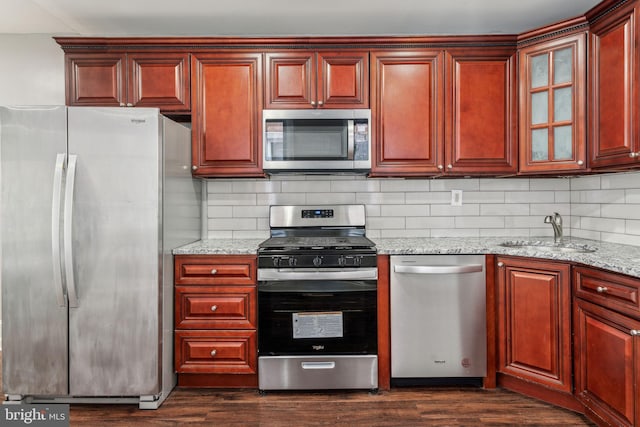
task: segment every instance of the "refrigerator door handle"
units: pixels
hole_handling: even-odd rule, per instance
[[[58,152],[54,170],[53,186],[52,213],[51,217],[52,221],[52,246],[53,278],[57,300],[60,307],[65,307],[66,305],[64,288],[62,276],[62,266],[60,232],[60,211],[62,200],[62,194],[63,178],[66,158],[66,154]]]
[[[64,259],[68,298],[69,298],[69,307],[78,307],[78,302],[73,267],[73,243],[72,239],[74,191],[76,167],[77,163],[77,155],[69,155],[69,159],[66,179],[63,228],[64,249],[65,255]]]

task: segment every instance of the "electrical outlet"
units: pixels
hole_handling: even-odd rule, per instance
[[[463,191],[461,190],[452,190],[451,193],[451,206],[462,206],[462,197]]]

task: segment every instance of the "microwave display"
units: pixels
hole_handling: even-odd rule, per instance
[[[324,170],[370,170],[370,139],[369,134],[370,116],[366,115],[359,117],[352,113],[350,117],[338,117],[343,112],[317,113],[310,117],[304,112],[295,112],[288,116],[282,110],[275,112],[265,111],[263,135],[264,165],[265,170],[276,171],[292,170],[300,172]]]

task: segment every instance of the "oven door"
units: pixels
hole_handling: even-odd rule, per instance
[[[260,282],[258,286],[258,349],[260,356],[295,355],[377,354],[377,285],[375,280],[295,281],[270,281]]]

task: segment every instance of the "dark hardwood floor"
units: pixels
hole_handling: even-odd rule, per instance
[[[429,426],[593,426],[584,416],[502,389],[488,390],[469,388],[395,388],[389,391],[373,395],[365,391],[309,392],[270,392],[263,396],[251,390],[176,389],[159,409],[154,411],[140,410],[135,405],[71,405],[71,426],[259,426]]]
[[[398,388],[374,394],[364,391],[298,392],[271,392],[261,395],[255,390],[175,389],[158,410],[140,410],[137,405],[98,405],[72,404],[70,408],[70,425],[95,427],[172,426],[252,427],[309,426],[400,426],[404,427],[427,426],[594,426],[583,416],[516,393],[501,389],[488,390],[477,388]]]

